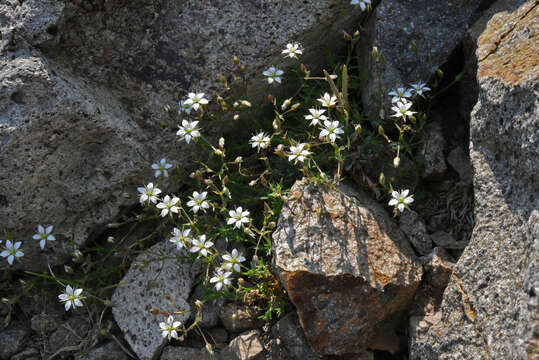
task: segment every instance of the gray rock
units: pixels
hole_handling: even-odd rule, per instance
[[[3,344],[0,347],[0,359],[5,360],[9,359],[13,355],[15,354],[23,348],[25,340],[29,334],[29,329],[22,326],[16,326],[7,329],[0,332],[0,344]]]
[[[61,358],[65,358],[71,354],[77,349],[82,349],[84,344],[87,343],[87,337],[90,326],[88,318],[83,316],[75,316],[77,317],[72,317],[58,327],[49,337],[49,347],[50,353],[48,356],[55,354]]]
[[[404,235],[383,207],[363,193],[359,193],[343,185],[333,191],[301,180],[293,186],[283,206],[276,230],[273,235],[274,269],[290,298],[296,306],[301,325],[312,348],[318,356],[359,353],[371,346],[376,336],[376,328],[399,312],[407,309],[421,280],[422,268]]]
[[[441,177],[447,169],[444,153],[445,141],[441,126],[439,122],[433,122],[428,129],[425,136],[425,141],[423,150],[424,158],[424,177],[428,179],[435,180]]]
[[[410,210],[402,213],[399,218],[399,226],[417,252],[421,255],[426,255],[430,253],[433,247],[431,238],[427,232],[427,228],[423,220],[419,214],[412,210]]]
[[[61,321],[59,317],[51,314],[42,313],[32,316],[31,321],[31,326],[32,330],[39,334],[47,334],[57,329],[60,325]]]
[[[467,184],[473,184],[473,169],[468,155],[459,147],[457,147],[450,152],[447,158],[447,161],[452,168],[458,173],[461,180],[462,181]]]
[[[467,241],[458,241],[450,234],[446,232],[442,231],[438,231],[430,235],[431,240],[438,246],[448,249],[464,249],[468,243]]]
[[[216,359],[216,356],[212,356],[204,349],[200,349],[185,347],[180,347],[166,346],[163,350],[161,355],[160,360],[209,360]]]
[[[537,170],[539,166],[539,110],[537,96],[539,70],[536,65],[537,21],[539,10],[536,1],[520,1],[499,0],[470,31],[470,37],[477,46],[477,78],[479,85],[479,98],[471,115],[471,133],[470,156],[474,171],[475,225],[471,240],[454,268],[454,275],[445,290],[441,307],[442,315],[440,321],[431,327],[423,339],[410,348],[410,359],[432,360],[437,359],[531,359],[539,356],[536,344],[539,340],[534,332],[538,310],[536,289],[539,282],[537,255],[539,232],[539,185]]]
[[[211,342],[218,348],[222,348],[225,347],[228,342],[228,333],[224,328],[220,327],[215,327],[208,330],[208,333],[211,338]]]
[[[231,332],[240,332],[255,327],[259,327],[263,325],[263,321],[258,318],[258,314],[254,308],[247,305],[243,305],[234,303],[227,303],[220,308],[219,317],[221,320],[224,327]]]
[[[151,163],[165,156],[173,164],[185,164],[193,148],[178,144],[175,134],[176,125],[163,110],[164,105],[176,103],[178,93],[196,90],[210,94],[219,88],[219,75],[234,71],[232,59],[236,54],[247,67],[250,101],[263,94],[262,70],[274,62],[284,68],[293,61],[284,62],[280,52],[288,41],[301,41],[305,48],[303,62],[315,68],[325,59],[319,53],[328,53],[327,46],[342,36],[342,29],[353,32],[362,13],[339,0],[237,3],[221,0],[208,2],[186,1],[161,4],[143,1],[107,1],[5,0],[0,5],[0,86],[2,94],[0,98],[0,225],[23,242],[24,258],[13,267],[27,270],[46,269],[47,264],[59,264],[59,254],[72,250],[71,239],[79,246],[85,243],[90,235],[100,231],[118,216],[122,207],[136,204],[136,187],[152,180]],[[31,237],[38,224],[53,224],[57,241],[49,243],[43,252]],[[205,134],[211,138],[218,129],[204,129]],[[0,261],[0,270],[8,265]]]
[[[255,330],[251,330],[242,334],[231,341],[227,348],[223,349],[220,355],[220,360],[255,360],[262,359],[264,348],[260,339],[259,331]]]
[[[112,341],[105,344],[91,349],[86,353],[82,354],[78,354],[75,356],[75,360],[127,360],[130,358],[128,356],[121,348],[116,342]]]
[[[159,352],[167,340],[161,336],[158,324],[166,319],[163,315],[155,316],[151,314],[151,309],[156,308],[163,312],[170,312],[179,311],[165,298],[167,294],[178,307],[188,312],[182,315],[176,315],[175,319],[184,322],[189,318],[190,307],[187,301],[196,275],[200,268],[199,263],[192,264],[176,259],[162,259],[171,256],[176,250],[173,244],[163,241],[153,246],[137,257],[113,295],[112,300],[115,305],[112,312],[116,321],[123,332],[125,338],[140,359],[145,360],[150,360]]]
[[[478,0],[453,0],[444,2],[425,0],[405,0],[401,1],[381,0],[366,24],[358,50],[358,54],[361,68],[370,75],[362,89],[362,101],[367,113],[378,114],[379,107],[384,108],[388,117],[391,99],[387,94],[391,89],[421,80],[428,81],[436,69],[447,61],[452,52],[465,36],[466,30],[477,17],[482,1]],[[377,46],[379,53],[384,57],[384,62],[374,62],[371,53],[372,46]],[[414,43],[417,51],[412,50]]]
[[[10,358],[10,360],[42,360],[41,354],[40,353],[38,349],[31,347],[30,347],[18,353]]]
[[[219,312],[222,305],[224,304],[225,300],[224,298],[218,298],[220,299],[211,300],[204,303],[202,310],[202,318],[199,323],[199,325],[206,328],[210,328],[216,326],[219,320]],[[195,301],[203,298],[203,287],[200,283],[195,289],[190,297],[189,302],[192,308],[195,308]],[[193,312],[189,318],[193,321],[197,313]]]
[[[291,360],[316,360],[318,359],[311,348],[306,339],[303,330],[295,313],[291,313],[285,316],[272,326],[271,330],[273,337],[280,340],[280,342],[286,350],[288,358]]]

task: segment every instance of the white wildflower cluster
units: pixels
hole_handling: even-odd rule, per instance
[[[353,5],[359,5],[362,11],[364,11],[368,8],[367,7],[371,5],[371,0],[351,0],[350,4]]]
[[[6,258],[9,264],[12,265],[15,260],[24,256],[24,253],[21,249],[22,243],[21,241],[17,241],[5,240],[4,250],[0,252],[0,256]],[[47,241],[55,241],[56,239],[52,233],[53,225],[46,226],[38,225],[37,229],[37,233],[31,237],[35,240],[39,240],[40,249],[44,250],[46,245]],[[0,244],[2,244],[4,240],[0,240]]]
[[[406,190],[398,191],[393,191],[391,195],[392,195],[392,199],[389,201],[388,205],[390,206],[394,206],[396,214],[402,213],[405,209],[405,208],[409,208],[408,205],[412,203],[414,201],[413,196],[414,195],[409,195],[409,191],[407,188]]]
[[[416,83],[410,84],[410,88],[399,87],[395,90],[390,91],[388,95],[392,97],[391,101],[393,105],[392,109],[395,113],[391,116],[398,118],[402,118],[404,121],[409,118],[413,116],[416,112],[410,110],[413,104],[412,99],[417,96],[424,97],[424,93],[430,90],[423,81]]]

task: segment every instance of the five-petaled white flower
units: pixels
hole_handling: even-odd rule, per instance
[[[166,195],[162,201],[156,205],[157,209],[161,209],[161,217],[165,217],[169,212],[172,213],[178,213],[179,209],[176,205],[178,203],[179,199],[179,198],[174,196],[172,199],[169,195]]]
[[[160,188],[154,187],[154,183],[150,183],[142,187],[140,187],[137,189],[140,194],[140,203],[143,203],[147,201],[149,202],[156,203],[158,199],[157,198],[157,194],[158,196],[161,192]]]
[[[185,139],[186,143],[188,143],[189,144],[192,138],[195,139],[201,136],[199,129],[198,127],[197,129],[198,121],[194,121],[182,120],[182,124],[177,132],[176,135],[180,136],[180,140],[181,140]]]
[[[40,245],[41,249],[44,249],[47,240],[48,241],[54,241],[55,239],[54,235],[51,234],[52,230],[53,230],[53,226],[51,225],[45,228],[41,225],[38,225],[37,230],[38,228],[38,233],[37,233],[33,235],[33,239],[38,240],[40,240]]]
[[[391,206],[395,206],[395,211],[397,214],[403,212],[405,208],[414,201],[413,196],[414,195],[407,195],[409,194],[409,190],[407,189],[400,192],[396,191],[392,191],[392,198],[387,205]]]
[[[311,108],[310,110],[309,108],[310,115],[305,115],[305,119],[307,120],[311,120],[310,124],[308,125],[317,125],[319,122],[327,120],[327,116],[323,115],[326,110],[324,109],[319,109]]]
[[[155,169],[155,174],[154,172],[155,177],[159,177],[163,172],[164,177],[168,177],[168,171],[172,166],[172,164],[167,163],[166,158],[162,158],[159,163],[156,163],[152,164],[152,169]]]
[[[207,192],[204,192],[206,191],[200,193],[196,191],[194,191],[192,197],[190,197],[191,200],[186,204],[190,207],[191,207],[193,212],[196,213],[201,209],[204,211],[209,208],[209,203],[205,200],[207,196]]]
[[[247,210],[243,211],[242,207],[238,207],[234,210],[230,210],[229,213],[230,218],[227,220],[227,224],[229,225],[233,224],[235,227],[239,229],[241,227],[243,223],[249,223],[249,216],[250,212]]]
[[[15,258],[23,257],[24,253],[20,250],[19,249],[22,244],[22,242],[17,242],[13,243],[9,240],[7,240],[5,246],[5,250],[0,253],[0,256],[7,258],[8,264],[12,265]]]
[[[322,105],[323,106],[329,108],[335,105],[337,100],[337,97],[334,95],[330,95],[330,94],[326,92],[321,98],[317,99]]]
[[[396,113],[391,116],[394,117],[398,117],[396,118],[402,117],[405,121],[407,117],[413,116],[416,112],[411,111],[409,110],[413,103],[404,99],[403,100],[396,103],[396,106],[393,106],[392,109]]]
[[[339,134],[341,134],[345,132],[340,128],[340,124],[339,121],[331,121],[327,120],[325,121],[324,122],[324,127],[320,133],[319,137],[322,138],[328,138],[331,142],[335,142],[338,137],[339,139]]]
[[[426,84],[420,81],[421,82],[410,84],[411,88],[410,90],[414,93],[422,97],[424,97],[423,92],[426,92],[431,90],[430,88],[426,86]]]
[[[60,302],[63,302],[65,306],[65,310],[67,311],[71,308],[75,309],[77,307],[82,307],[83,305],[81,300],[85,298],[81,295],[84,289],[73,289],[70,285],[66,285],[65,293],[58,295]]]
[[[273,82],[281,83],[281,77],[280,77],[284,72],[281,70],[271,65],[268,69],[263,72],[263,75],[267,77],[267,81],[269,85],[270,84],[275,83]]]
[[[353,5],[359,5],[361,7],[362,11],[365,11],[366,7],[367,9],[367,4],[371,4],[371,0],[351,0],[350,4]]]
[[[222,266],[224,269],[229,270],[235,270],[236,272],[240,272],[241,268],[240,267],[240,263],[245,261],[247,259],[240,253],[239,253],[237,249],[233,249],[231,253],[229,254],[224,254],[222,257],[225,261]]]
[[[286,45],[286,50],[285,48],[282,52],[282,54],[285,54],[285,57],[296,58],[297,58],[297,55],[301,55],[302,54],[301,45],[298,43],[290,43]]]
[[[388,94],[388,95],[392,96],[392,103],[398,102],[399,101],[403,101],[404,98],[408,98],[412,96],[410,90],[403,87],[399,87],[395,90],[391,90]]]
[[[210,283],[215,283],[215,288],[218,292],[219,291],[224,287],[231,285],[231,280],[228,278],[233,274],[230,272],[225,272],[222,268],[218,268],[215,272],[213,277],[210,279]]]
[[[202,106],[200,105],[204,105],[208,104],[208,100],[204,97],[204,93],[189,93],[188,95],[188,99],[184,101],[184,106],[187,105],[189,106],[196,111]]]
[[[181,100],[179,103],[179,107],[178,112],[179,115],[185,114],[189,115],[191,112],[191,104],[187,103],[186,102],[185,100]]]
[[[190,249],[190,252],[195,253],[195,252],[199,252],[204,257],[208,256],[208,249],[212,247],[214,245],[212,241],[206,241],[206,235],[202,235],[197,239],[193,239],[192,241],[192,245]]]
[[[191,229],[187,229],[183,230],[183,231],[177,228],[174,228],[172,233],[173,237],[169,239],[169,241],[177,245],[176,246],[179,251],[182,247],[187,247],[191,245],[192,240],[189,236]]]
[[[257,147],[258,148],[257,152],[258,151],[265,148],[269,145],[271,140],[270,137],[263,132],[261,132],[251,137],[250,142],[253,148]]]
[[[311,155],[311,152],[305,149],[304,149],[307,144],[303,143],[301,143],[296,146],[290,146],[290,153],[288,156],[288,160],[290,161],[294,160],[297,165],[297,161],[304,162],[306,156]]]
[[[178,339],[178,333],[182,324],[180,321],[175,321],[173,316],[169,315],[166,320],[165,322],[160,322],[159,325],[162,336],[170,340],[171,338]]]

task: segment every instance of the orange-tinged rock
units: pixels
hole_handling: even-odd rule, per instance
[[[382,206],[365,195],[344,186],[331,190],[304,181],[294,184],[280,215],[278,227],[273,236],[274,267],[297,311],[307,339],[315,352],[320,355],[359,353],[372,345],[377,329],[392,319],[394,315],[408,308],[421,279],[422,267],[400,229]]]

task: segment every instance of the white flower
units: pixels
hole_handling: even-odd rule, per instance
[[[204,93],[189,93],[188,95],[188,99],[184,101],[184,106],[187,105],[189,106],[196,111],[200,108],[201,105],[207,105],[209,101],[205,98],[204,97]]]
[[[178,114],[180,115],[185,114],[189,115],[191,112],[191,104],[187,103],[183,100],[182,99],[179,103],[179,107]]]
[[[305,119],[307,120],[311,120],[311,123],[308,125],[317,125],[319,122],[327,120],[327,116],[323,115],[326,110],[324,109],[319,109],[311,108],[310,110],[309,108],[310,115],[305,115]]]
[[[204,257],[208,256],[208,249],[212,247],[213,246],[213,242],[209,241],[210,240],[206,241],[206,235],[202,235],[197,239],[193,239],[192,242],[192,247],[190,248],[190,252],[195,253],[195,252],[199,252]]]
[[[176,134],[177,135],[181,137],[181,140],[185,139],[186,143],[190,143],[191,138],[196,139],[196,138],[201,136],[200,132],[198,127],[197,129],[198,121],[194,121],[182,120],[182,125],[178,127],[180,128],[179,129]]]
[[[393,90],[388,93],[388,95],[392,96],[392,103],[399,102],[397,101],[401,101],[405,98],[408,98],[412,96],[410,90],[403,87],[399,87],[395,90]]]
[[[249,216],[250,212],[246,210],[244,212],[242,208],[243,207],[237,207],[236,210],[230,210],[229,213],[230,218],[227,220],[227,224],[229,225],[233,224],[235,227],[239,229],[243,223],[247,223],[251,220],[249,220]]]
[[[301,143],[296,146],[291,146],[290,148],[289,161],[295,160],[296,165],[297,161],[304,162],[306,156],[310,155],[312,153],[307,150],[303,148],[308,144],[302,143]]]
[[[186,247],[191,245],[192,240],[189,236],[191,229],[179,230],[178,228],[174,228],[172,233],[173,237],[169,239],[169,241],[177,245],[176,246],[179,251],[182,247]]]
[[[426,86],[426,84],[420,81],[421,82],[410,84],[411,88],[410,90],[414,93],[422,97],[424,97],[422,92],[426,92],[432,90]]]
[[[269,145],[271,140],[270,137],[263,132],[261,132],[251,137],[250,142],[253,148],[257,147],[258,151],[265,148]]]
[[[163,210],[161,212],[161,217],[165,217],[169,212],[174,213],[178,213],[178,208],[176,205],[180,199],[174,196],[171,200],[170,195],[166,195],[163,200],[163,201],[157,204],[156,207]]]
[[[324,127],[320,133],[319,137],[321,138],[328,137],[331,142],[335,142],[336,139],[339,138],[339,134],[341,134],[345,132],[340,128],[340,124],[339,121],[331,121],[327,120],[325,121],[324,122]]]
[[[409,194],[409,190],[407,189],[400,192],[396,191],[392,191],[392,198],[387,205],[391,206],[395,206],[395,210],[397,213],[402,212],[403,212],[406,207],[414,201],[413,196],[414,195],[407,195]]]
[[[263,72],[263,75],[267,77],[268,84],[272,84],[274,82],[281,83],[281,78],[280,76],[284,73],[282,70],[278,69],[271,65],[268,69]]]
[[[365,11],[367,4],[371,4],[371,0],[351,0],[350,4],[353,5],[359,5],[361,7],[362,11]]]
[[[77,307],[81,307],[84,305],[83,304],[81,300],[85,298],[80,294],[83,292],[83,289],[75,289],[75,290],[69,285],[67,285],[65,291],[66,292],[61,294],[57,297],[61,300],[59,301],[65,303],[65,310],[68,311],[71,307],[74,309]]]
[[[286,45],[286,50],[285,48],[282,52],[282,54],[285,54],[285,57],[296,58],[297,58],[298,53],[300,55],[302,54],[301,45],[298,43],[290,43]]]
[[[53,228],[52,224],[45,228],[41,225],[38,225],[38,233],[37,233],[33,235],[33,239],[38,240],[40,240],[40,245],[41,249],[44,249],[47,240],[48,241],[53,241],[56,239],[55,238],[51,233],[53,229]]]
[[[396,118],[403,117],[401,118],[405,119],[408,117],[413,116],[416,112],[411,111],[409,110],[412,105],[412,102],[406,100],[406,99],[402,99],[404,100],[397,102],[396,106],[393,106],[392,109],[396,113],[391,116],[394,117],[398,117]]]
[[[156,203],[157,201],[157,195],[161,193],[161,191],[159,188],[155,187],[153,183],[148,183],[150,184],[143,186],[145,187],[140,187],[137,189],[140,194],[140,202],[143,203],[147,201],[149,202]]]
[[[12,265],[15,258],[23,257],[24,253],[20,250],[19,249],[23,242],[19,242],[13,243],[9,240],[7,240],[5,246],[5,250],[0,253],[0,256],[5,257],[3,258],[7,257],[7,260],[10,265]]]
[[[191,200],[186,204],[190,207],[191,207],[193,212],[196,213],[202,208],[203,212],[204,210],[209,208],[209,203],[205,200],[207,196],[207,192],[203,192],[199,193],[195,190],[192,197],[190,197]]]
[[[171,315],[169,315],[165,322],[160,322],[159,325],[162,336],[167,338],[169,340],[172,338],[178,339],[178,333],[182,324],[180,321],[174,321],[174,317]]]
[[[222,257],[225,261],[224,265],[223,263],[223,268],[227,270],[232,270],[233,268],[236,272],[240,272],[241,269],[239,264],[247,259],[240,254],[237,249],[233,249],[231,253],[223,255]]]
[[[323,106],[329,108],[335,105],[337,100],[337,97],[334,95],[330,95],[330,94],[326,92],[321,98],[317,99],[322,105]]]
[[[168,177],[168,172],[167,170],[171,168],[172,164],[167,163],[166,158],[162,158],[159,163],[156,163],[152,164],[152,169],[155,169],[155,174],[154,172],[155,177],[159,177],[163,172],[164,177]]]
[[[223,286],[227,287],[227,286],[231,285],[231,280],[228,278],[233,274],[230,272],[224,272],[224,270],[219,268],[215,272],[213,277],[210,279],[210,283],[215,283],[215,288],[218,292],[219,291],[223,288]]]

